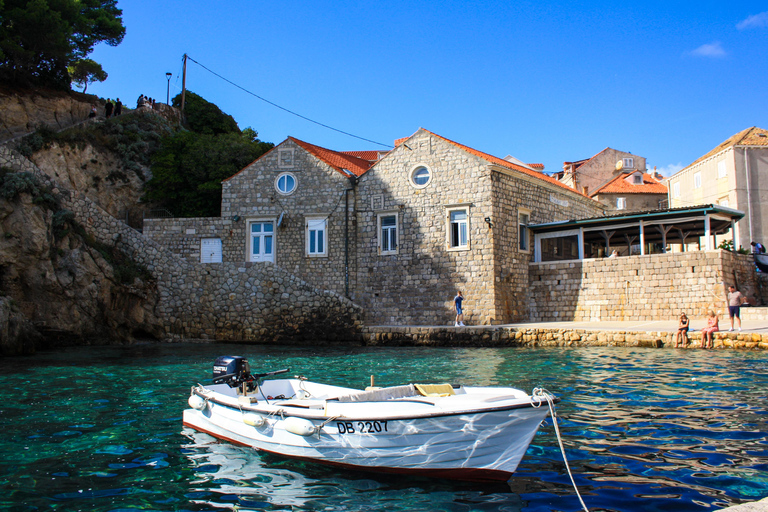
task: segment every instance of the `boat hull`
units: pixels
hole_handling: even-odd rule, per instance
[[[320,411],[307,410],[299,414],[286,409],[263,411],[210,400],[202,410],[186,409],[183,415],[184,425],[226,441],[277,455],[352,469],[388,473],[402,473],[474,481],[507,481],[518,466],[539,426],[549,412],[546,404],[536,406],[516,400],[512,403],[498,403],[479,409],[460,411],[443,411],[433,404],[429,413],[416,416],[386,414],[389,403],[346,405],[343,414],[336,414],[328,407]],[[301,422],[316,433],[300,435],[292,425]],[[258,413],[265,420],[258,427],[246,416]],[[414,409],[423,408],[423,403],[414,401]],[[377,409],[379,414],[369,414]]]

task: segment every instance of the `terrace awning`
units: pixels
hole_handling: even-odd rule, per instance
[[[714,249],[714,236],[732,231],[739,220],[745,216],[744,212],[718,205],[701,206],[639,212],[576,220],[563,221],[528,226],[534,234],[535,244],[534,262],[597,257],[610,254],[610,250],[618,247],[626,248],[626,253],[647,254],[647,247],[658,246],[660,252],[665,252],[668,244],[689,244],[704,238],[703,249],[709,250]]]

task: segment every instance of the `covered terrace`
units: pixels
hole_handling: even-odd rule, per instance
[[[741,211],[718,205],[702,205],[700,206],[638,212],[577,220],[561,221],[528,226],[534,234],[534,262],[578,260],[610,256],[615,250],[619,256],[638,255],[667,252],[670,244],[679,244],[683,252],[696,243],[698,250],[710,250],[716,248],[716,236],[731,233],[731,240],[735,225],[745,214]]]

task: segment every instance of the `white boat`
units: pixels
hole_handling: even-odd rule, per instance
[[[356,389],[311,382],[303,378],[260,380],[289,370],[252,375],[247,360],[238,356],[222,356],[214,364],[214,384],[193,386],[188,402],[191,408],[183,412],[183,425],[226,441],[282,456],[358,470],[411,474],[474,481],[507,481],[514,472],[555,399],[546,393],[528,394],[515,388],[455,386],[448,384],[427,385],[411,384],[395,387]]]

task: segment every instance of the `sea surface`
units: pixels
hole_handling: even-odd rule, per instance
[[[768,496],[768,354],[762,352],[599,348],[345,348],[262,346],[181,343],[136,345],[128,347],[73,348],[31,356],[0,359],[0,510],[11,511],[222,511],[576,511],[582,509],[565,468],[551,419],[540,429],[514,477],[506,484],[478,484],[397,476],[379,476],[285,460],[221,442],[181,426],[191,385],[210,382],[212,363],[219,354],[247,356],[254,372],[285,368],[316,381],[355,387],[369,386],[371,374],[381,387],[411,382],[447,382],[474,385],[509,385],[529,391],[542,386],[563,399],[557,407],[558,423],[574,479],[590,511],[692,511],[716,509]]]

